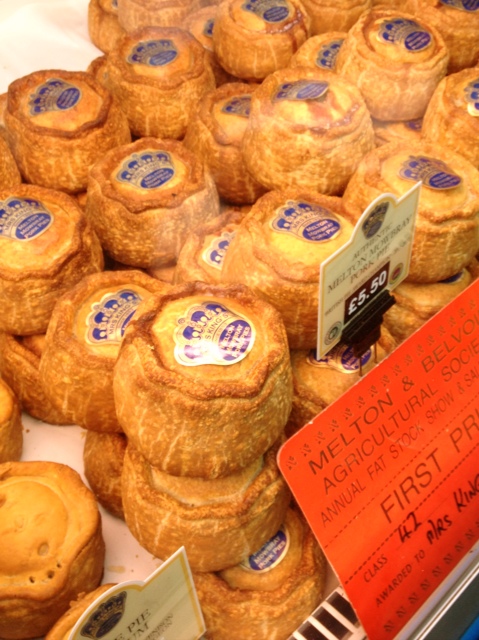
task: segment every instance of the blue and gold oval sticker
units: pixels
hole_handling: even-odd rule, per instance
[[[413,20],[402,18],[384,20],[380,25],[378,33],[378,39],[384,43],[403,47],[410,52],[417,52],[422,51],[431,45],[432,41],[432,36],[426,29]]]
[[[175,175],[175,169],[172,157],[168,152],[155,150],[146,150],[139,153],[133,153],[124,161],[116,177],[119,182],[123,182],[142,189],[148,190],[162,187],[170,181]]]
[[[197,366],[206,364],[227,365],[235,364],[245,358],[252,348],[255,340],[256,333],[253,324],[246,318],[232,311],[223,304],[213,301],[204,301],[189,308],[184,315],[177,319],[177,325],[174,331],[174,351],[175,359],[181,364],[188,366]]]
[[[166,66],[175,60],[178,56],[178,49],[172,40],[168,39],[153,39],[155,40],[142,41],[137,44],[131,51],[127,59],[130,64],[141,64],[154,67]]]
[[[479,76],[476,79],[472,81],[466,86],[465,91],[466,102],[467,106],[467,110],[469,114],[475,117],[479,116]]]
[[[253,13],[265,22],[273,24],[282,22],[288,18],[290,14],[290,6],[287,0],[247,0],[242,5],[243,10]]]
[[[455,188],[461,184],[462,178],[458,175],[444,162],[435,158],[423,156],[411,156],[403,163],[399,172],[399,176],[403,179],[416,182],[422,181],[423,186],[436,190],[446,190]]]
[[[341,224],[337,216],[327,209],[319,205],[302,201],[288,200],[286,204],[275,211],[275,215],[270,222],[270,227],[275,231],[292,235],[304,241],[315,243],[323,243],[331,240],[339,234],[341,230]]]
[[[29,99],[29,110],[31,115],[36,115],[48,112],[69,110],[78,104],[82,95],[80,89],[74,85],[58,78],[51,78],[39,86]]]
[[[29,198],[23,198],[11,197],[0,203],[0,236],[23,242],[33,240],[43,234],[52,224],[54,220],[53,214],[39,201]]]
[[[135,291],[128,289],[121,289],[117,291],[105,294],[98,303],[94,303],[91,311],[86,320],[86,340],[91,344],[117,344],[121,343],[125,330],[136,311],[143,298]]]

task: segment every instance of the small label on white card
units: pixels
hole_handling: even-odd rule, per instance
[[[408,274],[421,183],[417,182],[405,195],[398,199],[393,194],[384,194],[375,199],[362,214],[357,223],[350,241],[339,249],[321,264],[319,290],[317,359],[324,357],[340,340],[345,327],[355,317],[383,290],[393,290]]]

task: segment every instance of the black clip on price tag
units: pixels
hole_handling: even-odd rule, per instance
[[[379,340],[381,332],[381,327],[384,313],[395,303],[395,299],[386,288],[375,296],[345,328],[342,333],[341,337],[342,341],[352,347],[354,355],[361,361],[361,358],[368,349]]]

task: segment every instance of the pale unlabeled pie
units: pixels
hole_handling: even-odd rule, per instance
[[[0,551],[0,636],[7,640],[21,640],[45,635],[79,594],[91,591],[99,585],[103,572],[105,551],[99,510],[95,499],[76,471],[65,465],[53,462],[21,461],[0,464],[0,494],[2,498],[0,529],[2,544]]]
[[[198,282],[174,286],[168,294],[149,298],[127,329],[114,370],[114,395],[118,419],[129,440],[152,465],[170,474],[209,478],[215,478],[232,474],[250,464],[260,456],[282,435],[291,407],[292,385],[289,352],[284,326],[278,312],[269,304],[241,285],[212,285]]]
[[[75,193],[86,189],[89,168],[110,149],[131,140],[128,122],[119,104],[105,88],[90,73],[59,70],[40,70],[15,80],[9,85],[6,110],[4,115],[7,138],[20,171],[27,182],[46,187]]]

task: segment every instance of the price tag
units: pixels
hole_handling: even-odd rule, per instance
[[[205,626],[184,548],[183,547],[166,561],[144,582],[125,582],[117,585],[106,591],[88,608],[77,622],[69,635],[67,640],[135,640],[139,638],[151,640],[198,640],[205,631]]]
[[[479,281],[475,281],[467,290],[430,320],[354,386],[286,442],[279,452],[278,463],[309,523],[338,576],[370,640],[393,639],[479,539]]]
[[[408,276],[413,236],[421,183],[417,182],[405,195],[397,200],[393,194],[384,194],[372,202],[359,219],[350,241],[321,264],[319,285],[318,316],[317,359],[324,357],[331,348],[340,341],[345,326],[371,303],[378,294],[385,289],[392,290]]]

